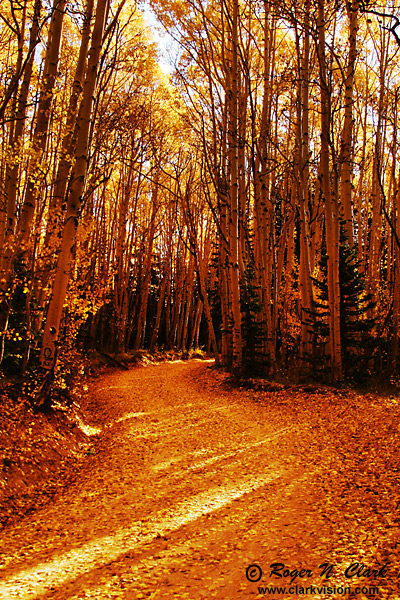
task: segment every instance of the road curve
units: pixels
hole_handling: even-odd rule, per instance
[[[250,392],[226,386],[226,375],[210,368],[212,363],[204,361],[178,362],[136,368],[101,377],[89,389],[93,425],[101,431],[100,438],[79,479],[60,496],[4,533],[1,545],[0,598],[6,600],[113,598],[210,599],[238,600],[258,596],[258,586],[269,582],[270,563],[278,562],[315,571],[331,548],[331,532],[317,509],[313,483],[318,477],[318,461],[310,459],[308,426],[286,409],[283,401],[264,394],[262,403]],[[257,582],[257,571],[246,574],[246,568],[255,562],[264,571],[261,582]],[[296,598],[296,593],[278,596]]]

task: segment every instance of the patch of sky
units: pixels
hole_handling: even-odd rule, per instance
[[[159,64],[164,73],[168,74],[172,74],[178,59],[180,50],[179,45],[173,37],[169,35],[152,10],[148,1],[146,0],[140,3],[140,7],[143,12],[152,31],[154,39],[159,49]]]

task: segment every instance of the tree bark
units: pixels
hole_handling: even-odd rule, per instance
[[[327,76],[325,45],[325,0],[318,0],[318,44],[317,49],[320,71],[321,127],[321,144],[320,163],[321,185],[325,208],[326,240],[328,263],[327,271],[328,275],[329,317],[329,339],[331,370],[331,375],[334,382],[340,382],[342,378],[342,370],[340,324],[340,298],[339,275],[339,226],[337,198],[333,196],[330,180],[330,137],[331,115],[331,96]]]
[[[339,164],[341,171],[341,193],[340,195],[344,221],[344,225],[348,242],[352,246],[354,242],[353,235],[352,194],[353,186],[352,182],[353,176],[353,120],[354,88],[355,70],[357,55],[358,12],[359,8],[358,0],[346,0],[346,6],[349,22],[349,52],[346,75],[345,88],[345,112],[340,154],[339,160]]]
[[[239,205],[238,198],[239,194],[238,167],[238,9],[239,11],[238,0],[233,0],[231,31],[232,39],[230,84],[228,95],[229,122],[228,127],[230,182],[230,212],[229,235],[229,274],[232,317],[232,370],[239,374],[242,369],[242,344],[239,269]],[[204,307],[207,315],[206,303]]]
[[[51,111],[51,105],[53,98],[55,81],[58,73],[58,65],[61,42],[63,22],[67,0],[54,0],[52,17],[50,26],[40,93],[36,123],[32,142],[31,155],[27,173],[27,183],[24,201],[18,225],[18,251],[23,253],[26,251],[37,203],[42,192],[45,178],[45,171],[44,158],[46,150]]]
[[[71,273],[72,257],[86,176],[88,163],[88,146],[94,96],[98,74],[104,27],[106,19],[108,0],[98,0],[87,71],[78,118],[78,129],[76,149],[76,160],[71,179],[71,184],[68,196],[67,214],[64,227],[60,254],[58,258],[54,284],[47,314],[40,356],[41,365],[46,369],[52,369],[55,363],[56,355],[56,346],[58,339],[60,323],[68,285]]]

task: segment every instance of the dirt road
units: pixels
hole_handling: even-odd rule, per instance
[[[114,598],[209,599],[239,600],[253,598],[341,597],[320,586],[352,586],[352,594],[358,581],[343,578],[343,567],[361,558],[375,561],[382,532],[368,538],[354,511],[354,498],[346,499],[349,518],[346,537],[334,517],[343,510],[343,492],[337,500],[341,507],[333,509],[328,489],[333,470],[343,463],[342,448],[322,421],[319,395],[310,411],[288,392],[251,392],[226,386],[226,376],[210,368],[211,363],[196,361],[152,365],[104,376],[90,387],[92,426],[102,433],[77,482],[50,504],[3,533],[1,544],[0,597],[5,600]],[[285,591],[265,594],[259,587],[268,584],[286,586]],[[334,573],[327,581],[321,574],[323,563],[334,564]],[[332,404],[331,417],[339,414],[338,402]],[[255,567],[245,572],[251,563],[261,567],[263,574]],[[380,418],[378,407],[370,418]],[[283,563],[285,568],[269,566],[274,563]],[[287,568],[293,574],[280,577]],[[366,590],[355,597],[368,597]],[[389,597],[382,590],[379,597]]]

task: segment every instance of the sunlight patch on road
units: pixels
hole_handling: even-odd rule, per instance
[[[0,583],[0,599],[5,600],[33,600],[42,596],[51,588],[59,587],[73,581],[80,575],[109,563],[115,560],[129,550],[136,549],[150,542],[158,536],[162,536],[223,507],[249,493],[279,478],[279,473],[267,476],[250,478],[238,484],[229,484],[211,489],[196,495],[167,509],[159,511],[153,518],[143,522],[136,522],[130,527],[117,532],[113,535],[103,537],[92,541],[79,548],[74,549],[49,561],[38,564],[33,567],[22,570]]]
[[[193,422],[187,422],[186,424],[182,424],[182,418],[178,417],[174,418],[166,419],[158,423],[154,422],[150,423],[145,427],[130,430],[130,439],[158,439],[161,437],[165,437],[171,433],[180,433],[184,431],[200,427],[204,425],[208,425],[210,421],[209,417]]]
[[[77,419],[79,428],[83,431],[84,434],[88,436],[99,435],[102,431],[102,429],[97,427],[92,426],[86,423],[77,415]]]
[[[172,458],[166,461],[161,462],[156,464],[152,466],[152,469],[157,472],[160,471],[165,470],[169,468],[177,463],[182,461],[185,458],[179,457],[177,458]],[[185,457],[187,456],[186,454]]]
[[[123,579],[125,588],[138,593],[138,597],[157,598],[161,600],[162,596],[158,596],[160,576],[170,575],[174,571],[174,567],[187,574],[188,563],[183,557],[188,558],[191,565],[191,557],[197,541],[190,535],[187,539],[172,539],[164,549],[157,548],[156,555],[141,557],[139,562],[129,565],[129,571],[123,571]],[[86,597],[96,599],[105,598],[107,593],[119,588],[112,588],[113,582],[113,577],[107,576],[100,581],[85,587]],[[207,538],[211,533],[211,540],[216,531],[223,535],[223,530],[226,525],[223,521],[219,520],[217,525],[208,526],[201,535],[203,539],[197,547],[208,547]],[[283,494],[290,495],[311,474],[307,472],[290,483],[286,482]],[[154,595],[149,595],[149,585],[145,578],[148,574],[154,580]],[[173,588],[177,598],[179,597],[179,588]],[[187,581],[183,591],[181,587],[181,592],[188,590]],[[195,581],[199,579],[198,573],[195,574]],[[237,541],[233,538],[232,543],[236,545]]]
[[[150,411],[140,411],[124,413],[122,416],[105,424],[103,428],[111,428],[116,424],[125,421],[142,417],[154,417],[154,420],[150,422],[150,426],[154,427],[159,426],[170,427],[175,424],[182,422],[182,416],[176,416],[175,407],[169,407],[165,409]],[[181,409],[188,409],[195,405],[191,402],[181,404]],[[191,418],[191,414],[188,414],[187,419]],[[140,431],[138,428],[137,432],[140,436]]]
[[[275,438],[280,436],[289,430],[289,428],[285,428],[272,435],[265,438],[257,442],[252,443],[238,448],[228,453],[218,455],[197,463],[187,468],[187,470],[191,471],[195,471],[203,468],[217,462],[234,457],[258,446],[264,445],[271,441]]]
[[[244,453],[247,451],[270,442],[275,438],[280,436],[288,431],[288,427],[278,431],[274,434],[256,442],[237,447],[229,452],[217,455],[214,455],[214,450],[211,448],[207,449],[205,448],[173,458],[163,461],[152,466],[153,471],[157,472],[168,469],[178,463],[182,463],[190,457],[201,456],[208,453],[212,453],[213,457],[207,458],[190,466],[182,467],[187,471],[195,471],[200,470],[210,465],[230,458],[234,458],[239,455]]]
[[[142,412],[131,412],[125,414],[121,417],[115,420],[113,423],[119,423],[130,419],[137,418],[147,415],[150,415],[150,413]]]

